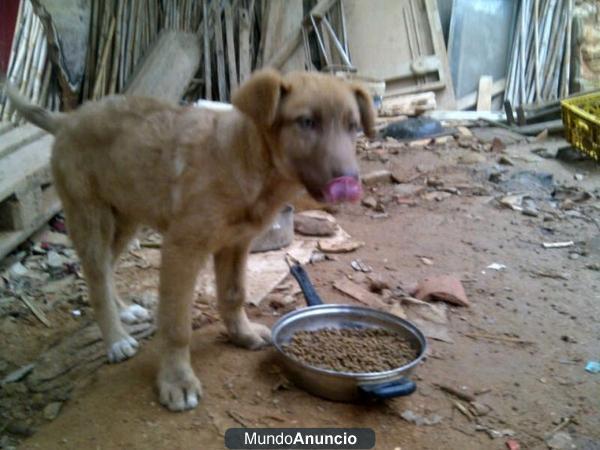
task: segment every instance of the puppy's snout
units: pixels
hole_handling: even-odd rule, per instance
[[[323,193],[324,198],[329,203],[351,202],[355,202],[359,201],[362,195],[362,187],[357,176],[340,176],[342,177],[337,177],[330,181],[325,187]]]
[[[356,181],[360,181],[360,177],[358,171],[356,170],[334,170],[332,173],[332,177],[333,179],[345,177],[354,179]]]

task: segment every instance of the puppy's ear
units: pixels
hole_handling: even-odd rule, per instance
[[[236,91],[232,97],[232,104],[243,113],[250,117],[257,124],[269,127],[272,126],[275,121],[281,97],[288,89],[283,80],[282,76],[277,71],[270,69],[265,69],[257,72]]]
[[[360,85],[353,85],[352,87],[358,104],[361,121],[364,133],[367,137],[371,138],[375,137],[375,131],[374,127],[375,123],[375,113],[372,99],[368,92]]]

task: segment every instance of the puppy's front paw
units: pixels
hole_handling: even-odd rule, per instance
[[[129,324],[148,321],[152,318],[151,314],[149,310],[141,306],[136,304],[132,304],[122,309],[119,314],[122,322]]]
[[[241,327],[235,330],[235,332],[230,331],[230,340],[235,344],[239,346],[253,350],[256,350],[262,348],[271,344],[271,330],[266,326],[259,323],[251,322],[250,321],[249,326]]]
[[[131,357],[136,353],[139,346],[138,342],[132,337],[128,335],[110,344],[107,350],[108,359],[110,363],[117,363],[125,360]]]
[[[161,369],[158,379],[159,398],[162,405],[173,411],[182,411],[192,409],[197,406],[202,395],[202,389],[199,381],[190,366],[184,367],[170,367]]]

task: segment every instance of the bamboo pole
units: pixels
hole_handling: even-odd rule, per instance
[[[212,77],[211,64],[210,41],[208,25],[209,17],[208,13],[207,0],[203,0],[202,4],[203,8],[203,36],[204,50],[203,54],[204,62],[204,71],[205,93],[205,98],[212,101]]]
[[[33,23],[33,16],[31,4],[26,1],[23,14],[22,29],[19,35],[19,40],[15,44],[17,47],[17,52],[13,64],[9,67],[8,78],[18,85],[18,81],[22,75],[22,69],[26,56],[27,46],[26,44],[32,31]],[[2,115],[3,120],[12,120],[13,111],[10,101],[6,97],[6,104]]]
[[[134,33],[135,17],[135,3],[132,1],[131,6],[129,19],[128,30],[126,61],[125,79],[124,84],[126,85],[129,78],[133,70],[134,61],[133,60]]]
[[[42,81],[47,58],[47,43],[46,38],[44,33],[42,33],[39,45],[40,47],[39,53],[37,61],[35,65],[35,70],[33,78],[33,83],[31,91],[31,101],[35,104],[39,104]]]
[[[7,70],[7,77],[11,76],[10,75],[10,69],[13,65],[17,54],[18,48],[18,43],[20,40],[20,36],[23,31],[22,24],[24,4],[25,2],[22,0],[19,3],[16,20],[15,21],[15,31],[9,57],[9,60]],[[0,120],[3,116],[4,110],[7,106],[8,100],[6,96],[0,98]]]
[[[227,0],[224,5],[224,11],[226,34],[227,53],[228,69],[229,70],[230,92],[232,92],[238,87],[238,76],[237,72],[235,48],[234,35],[234,30],[232,8],[230,1]]]
[[[98,77],[97,77],[93,92],[94,99],[97,99],[101,97],[104,91],[105,75],[106,71],[106,67],[111,46],[110,44],[112,40],[115,29],[115,20],[113,16],[110,22],[107,39],[101,59],[99,68],[100,68]]]
[[[137,19],[140,15],[142,7],[142,2],[137,1],[139,2],[135,2],[137,6],[136,11],[136,20],[134,21],[135,27],[134,40],[133,67],[134,71],[138,63],[140,58],[140,54],[141,46],[140,42],[141,38],[141,28],[139,23]]]
[[[40,106],[45,107],[48,105],[48,95],[51,75],[52,69],[52,64],[50,60],[46,60],[43,79],[40,96],[40,103],[39,101]]]
[[[90,91],[93,80],[92,81],[95,66],[97,45],[97,41],[98,11],[98,0],[91,0],[90,27],[88,50],[86,60],[86,65],[82,91],[82,99],[89,99]]]
[[[124,9],[124,1],[118,1],[115,30],[115,35],[113,49],[111,73],[109,81],[109,94],[115,94],[117,91],[118,73],[121,57],[122,22],[122,18]]]

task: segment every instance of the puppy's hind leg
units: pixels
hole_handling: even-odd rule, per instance
[[[220,314],[228,331],[231,341],[237,345],[251,349],[257,349],[271,344],[271,330],[264,325],[249,321],[244,308],[245,294],[245,273],[248,250],[248,245],[239,245],[221,249],[215,256],[214,261],[217,286],[218,306]]]
[[[119,257],[127,247],[137,230],[137,224],[122,217],[117,214],[115,216],[115,230],[111,244],[112,270],[114,271]],[[119,295],[116,286],[112,285],[113,299],[119,310],[119,315],[122,322],[131,324],[150,320],[152,316],[149,310],[135,303],[129,305],[124,302]]]
[[[72,203],[65,194],[61,196],[70,237],[79,256],[88,288],[89,298],[93,308],[105,342],[109,361],[113,363],[122,361],[134,355],[138,347],[138,342],[125,331],[120,321],[117,306],[114,301],[115,296],[111,245],[115,230],[115,219],[110,207],[97,204],[91,200]]]

